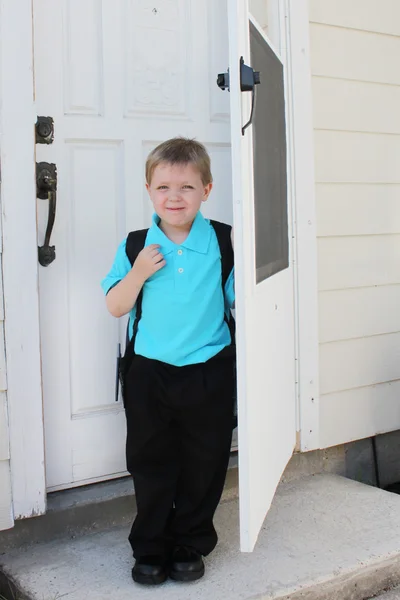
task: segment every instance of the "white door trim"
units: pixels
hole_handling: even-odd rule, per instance
[[[288,146],[292,151],[289,157],[293,200],[292,211],[293,250],[295,310],[297,413],[297,450],[308,451],[320,447],[319,416],[319,356],[318,311],[317,249],[314,161],[314,143],[311,62],[309,40],[309,13],[308,0],[268,0],[268,34],[272,42],[281,54],[285,62],[287,77],[287,113],[291,122],[289,133],[291,137]]]
[[[34,99],[33,67],[32,0],[22,0],[15,2],[0,0],[1,27],[0,42],[0,87],[1,91],[0,138],[2,225],[3,239],[3,274],[5,309],[5,334],[7,370],[12,492],[15,519],[33,516],[44,513],[46,508],[43,417],[41,375],[39,323],[35,176]]]
[[[295,301],[297,394],[298,398],[297,411],[297,427],[298,433],[297,450],[306,451],[319,448],[320,441],[319,420],[319,359],[318,314],[317,249],[314,163],[313,117],[311,66],[309,39],[309,13],[308,0],[281,0],[284,7],[287,23],[284,42],[286,49],[289,85],[289,112],[291,116],[292,178],[292,182],[295,201],[293,207],[293,234],[295,238],[293,259],[295,272],[294,285]]]

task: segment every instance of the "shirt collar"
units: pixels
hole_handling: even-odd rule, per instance
[[[209,246],[211,233],[211,229],[209,224],[204,218],[200,211],[198,212],[192,225],[191,230],[187,238],[182,244],[182,246],[193,251],[205,254],[207,253]]]
[[[205,254],[207,253],[210,241],[211,233],[210,225],[200,212],[198,212],[195,218],[188,236],[181,246],[193,251]],[[152,218],[152,225],[149,230],[147,238],[147,244],[159,244],[161,247],[161,253],[165,255],[175,250],[176,246],[163,232],[159,227],[160,217],[155,213]]]

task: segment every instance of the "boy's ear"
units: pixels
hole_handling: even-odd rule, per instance
[[[211,182],[205,186],[204,191],[204,197],[202,201],[205,202],[208,198],[212,189],[213,185],[213,183]]]
[[[147,182],[145,183],[146,189],[149,193],[150,187],[150,186]]]

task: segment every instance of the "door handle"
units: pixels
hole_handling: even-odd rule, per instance
[[[255,108],[256,96],[256,85],[260,84],[261,80],[259,71],[255,71],[252,67],[245,65],[243,57],[240,57],[240,86],[241,92],[252,92],[252,99],[251,112],[249,120],[242,128],[242,135],[244,136],[247,128],[251,125],[253,118]],[[227,89],[230,91],[230,75],[229,70],[225,73],[219,73],[217,79],[217,85],[223,91]]]
[[[48,218],[44,242],[43,246],[38,246],[38,259],[41,266],[47,267],[56,259],[55,246],[50,246],[50,240],[55,221],[57,198],[57,172],[56,165],[52,163],[41,162],[36,164],[36,175],[37,197],[49,201],[48,214]]]

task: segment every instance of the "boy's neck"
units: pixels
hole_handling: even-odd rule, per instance
[[[166,223],[160,219],[159,227],[163,232],[166,236],[169,239],[176,244],[180,244],[184,242],[187,238],[191,230],[194,221],[191,222],[182,226],[174,226]]]

